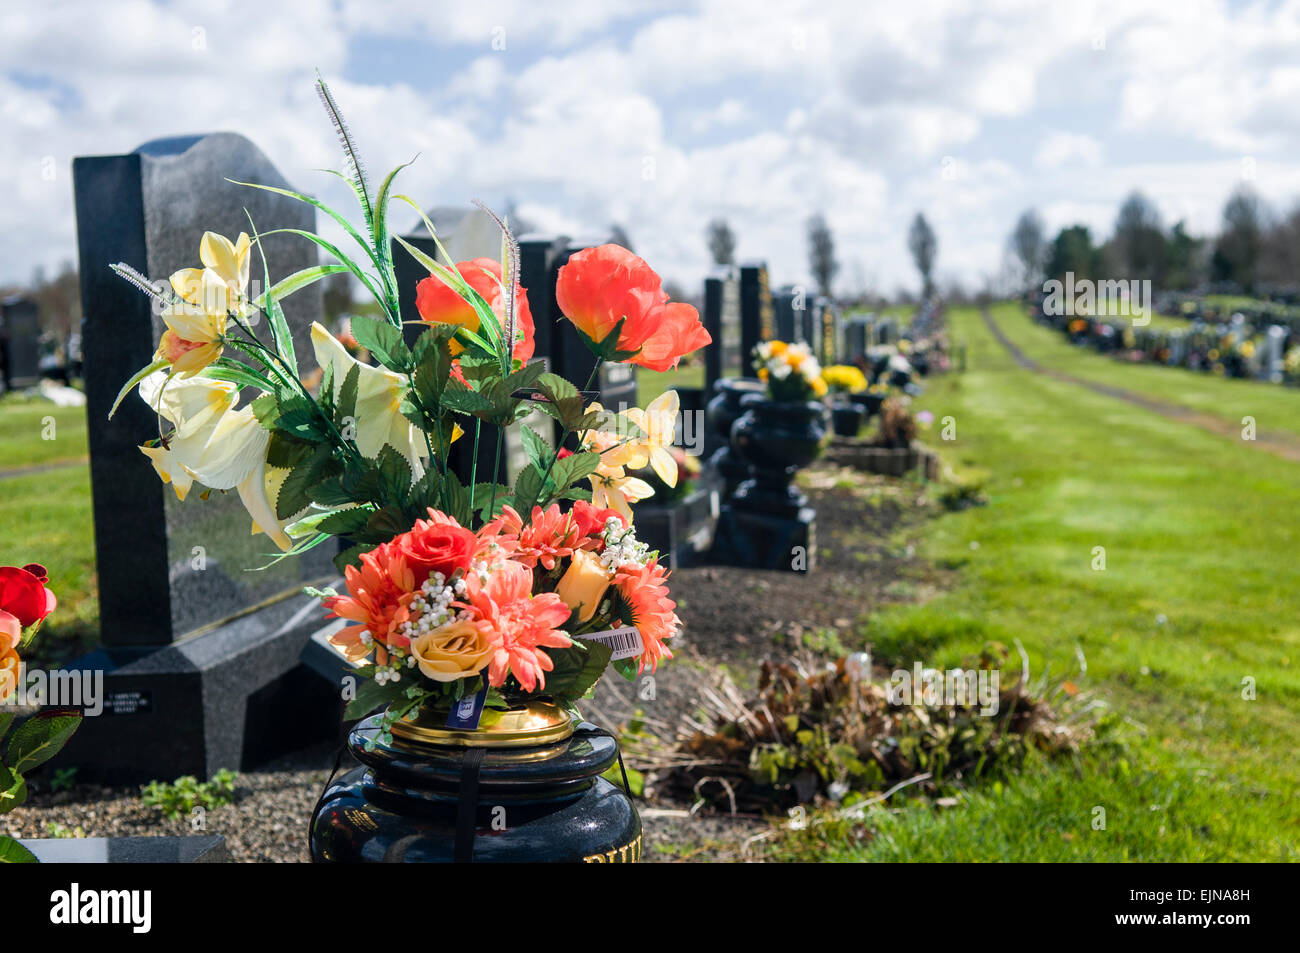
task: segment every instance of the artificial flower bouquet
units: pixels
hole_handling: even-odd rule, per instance
[[[0,567],[0,743],[4,742],[17,713],[4,709],[19,698],[22,679],[19,649],[30,645],[45,618],[56,608],[57,599],[49,588],[46,568],[33,562],[22,567]],[[81,723],[81,716],[77,711],[53,710],[34,715],[14,731],[0,757],[0,815],[24,804],[27,794],[26,775],[58,753]],[[36,858],[14,838],[0,834],[0,862],[33,862]]]
[[[567,706],[590,690],[608,665],[630,677],[672,655],[666,644],[679,625],[658,558],[636,539],[630,505],[653,491],[628,471],[650,465],[672,485],[675,393],[644,409],[608,412],[586,394],[602,361],[626,362],[660,372],[710,341],[693,306],[669,301],[658,275],[641,259],[615,244],[584,249],[559,270],[555,293],[560,309],[593,353],[593,368],[583,390],[533,361],[534,325],[519,277],[518,245],[501,219],[502,257],[453,263],[424,217],[443,262],[389,233],[389,206],[395,200],[421,207],[392,189],[400,167],[372,189],[330,91],[321,80],[317,89],[342,143],[348,181],[362,210],[361,228],[314,198],[260,185],[311,204],[340,224],[361,251],[351,256],[313,232],[289,230],[322,248],[331,261],[272,282],[255,223],[234,241],[208,232],[198,249],[202,267],[177,272],[161,290],[124,264],[114,269],[154,299],[166,325],[153,362],[128,381],[117,402],[133,388],[171,427],[141,448],[182,500],[194,487],[237,491],[254,523],[287,556],[330,542],[343,547],[336,563],[345,572],[347,592],[314,591],[332,613],[350,623],[332,638],[366,677],[348,709],[351,718],[388,704],[382,738],[396,719],[475,696],[481,706],[503,706],[540,694]],[[345,271],[376,300],[381,318],[352,318],[348,347],[317,322],[310,337],[321,374],[315,388],[303,383],[280,301],[311,283]],[[413,291],[422,327],[414,339],[404,334],[389,240],[394,239],[430,272]],[[529,460],[512,487],[501,480],[503,430],[519,424]],[[553,418],[561,437],[555,446],[519,421],[536,407]],[[461,439],[474,441],[473,471],[461,476],[448,466],[449,447]],[[492,474],[477,470],[485,424],[498,440]],[[247,289],[255,251],[266,279],[266,292],[250,298]],[[241,389],[252,387],[259,396],[237,407]],[[357,360],[362,348],[377,364]]]
[[[806,343],[789,343],[778,340],[767,340],[759,343],[754,350],[753,365],[760,380],[766,382],[770,399],[782,402],[803,402],[824,397],[828,391],[828,385],[822,375],[822,369]]]
[[[821,375],[831,394],[844,395],[866,392],[868,386],[868,382],[862,371],[854,365],[832,365],[825,368]]]

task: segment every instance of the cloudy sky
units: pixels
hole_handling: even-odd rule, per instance
[[[377,0],[205,0],[201,2],[6,0],[0,23],[0,284],[76,257],[69,161],[76,155],[126,152],[159,136],[222,130],[241,132],[260,146],[296,186],[342,204],[347,198],[318,168],[339,166],[334,140],[312,91],[314,69],[329,80],[375,175],[420,153],[403,186],[426,206],[513,200],[527,220],[575,235],[617,221],[661,273],[693,287],[709,265],[702,229],[711,216],[726,216],[739,236],[739,256],[768,260],[776,284],[806,281],[805,219],[824,211],[837,239],[841,289],[889,292],[918,284],[904,245],[907,222],[922,209],[939,232],[939,275],[975,284],[1002,266],[1006,236],[1020,210],[1034,204],[1052,229],[1079,221],[1108,234],[1120,200],[1136,186],[1155,200],[1169,224],[1181,218],[1201,234],[1216,229],[1224,198],[1245,179],[1280,208],[1300,197],[1296,144],[1300,128],[1300,3],[956,0],[769,2],[705,0],[696,3]]]

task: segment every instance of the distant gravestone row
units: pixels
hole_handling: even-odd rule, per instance
[[[0,301],[0,391],[14,390],[34,386],[40,380],[40,331],[38,306],[33,299],[20,295],[14,295]]]

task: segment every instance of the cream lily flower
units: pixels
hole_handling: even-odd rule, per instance
[[[624,517],[630,523],[634,520],[630,504],[653,496],[654,490],[648,483],[638,478],[627,476],[621,466],[613,467],[602,465],[589,478],[592,488],[592,504],[599,509],[612,509]]]
[[[270,435],[258,422],[250,407],[232,409],[239,396],[237,384],[195,377],[170,377],[161,370],[142,381],[138,389],[142,398],[155,412],[175,425],[162,447],[140,447],[164,482],[171,484],[179,499],[184,500],[195,483],[216,490],[236,489],[254,521],[254,532],[264,532],[284,551],[294,545],[276,517],[272,497],[276,489],[275,476],[281,481],[287,472],[268,467],[265,459]]]
[[[176,293],[189,303],[208,311],[219,310],[223,312],[238,309],[241,314],[249,313],[251,306],[246,299],[246,291],[250,276],[251,242],[247,233],[240,233],[235,243],[215,232],[205,232],[200,243],[200,259],[204,267],[200,269],[191,268],[179,270],[171,276],[171,283]],[[219,287],[220,298],[214,297]]]
[[[634,466],[635,451],[626,441],[626,431],[618,424],[619,419],[612,411],[608,411],[598,402],[594,401],[585,407],[587,412],[609,413],[615,417],[614,430],[589,430],[581,432],[579,440],[584,448],[601,453],[601,467],[622,467],[630,464]]]
[[[670,487],[675,486],[678,478],[677,464],[669,449],[673,444],[680,404],[676,391],[668,390],[650,403],[645,409],[633,408],[627,411],[627,419],[647,434],[646,438],[633,440],[627,444],[632,456],[626,465],[636,469],[650,465],[658,476]]]
[[[170,362],[174,373],[190,374],[203,369],[221,356],[229,311],[233,303],[226,284],[211,270],[186,269],[193,274],[181,280],[182,271],[172,276],[172,283],[181,300],[161,313],[167,329],[161,337],[155,356]]]
[[[191,374],[208,366],[221,356],[229,312],[244,315],[251,313],[252,307],[245,296],[249,278],[251,243],[247,233],[241,233],[236,242],[212,232],[205,232],[200,244],[200,259],[205,267],[181,269],[170,276],[171,285],[181,300],[162,314],[167,327],[159,342],[156,357],[170,362],[174,373]]]
[[[333,368],[333,383],[336,399],[348,374],[354,366],[359,367],[358,387],[355,408],[355,442],[359,451],[368,458],[375,458],[386,443],[402,454],[410,464],[414,481],[420,479],[424,472],[422,459],[428,455],[423,433],[402,414],[400,405],[407,389],[407,380],[394,372],[359,362],[318,321],[311,327],[311,336],[317,361],[323,368],[328,366]]]

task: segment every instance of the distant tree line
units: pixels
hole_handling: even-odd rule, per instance
[[[1243,187],[1234,192],[1224,205],[1220,230],[1214,237],[1200,237],[1190,234],[1182,220],[1166,228],[1155,204],[1139,191],[1128,196],[1119,209],[1111,237],[1097,242],[1087,225],[1069,225],[1049,239],[1037,211],[1030,209],[1021,214],[1006,242],[1023,287],[1031,288],[1072,271],[1077,279],[1146,279],[1158,290],[1189,290],[1211,286],[1236,289],[1248,295],[1300,290],[1300,205],[1284,216],[1276,216],[1251,188]]]

